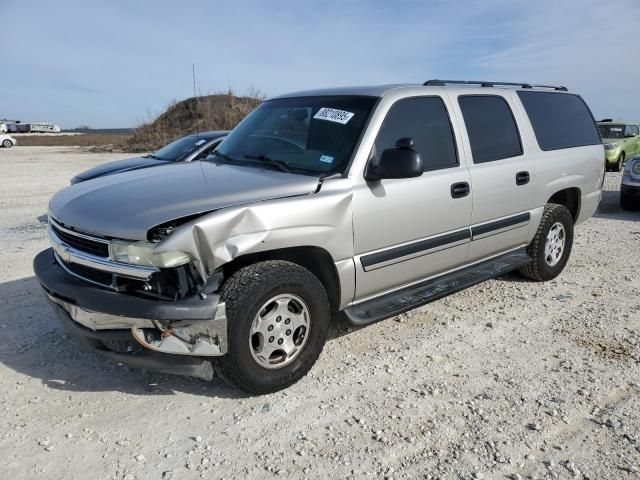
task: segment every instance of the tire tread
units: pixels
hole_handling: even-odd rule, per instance
[[[541,269],[538,261],[537,261],[540,250],[544,248],[546,240],[546,232],[553,217],[559,217],[565,215],[571,218],[570,213],[566,207],[561,204],[549,204],[545,205],[542,217],[540,221],[534,238],[527,248],[527,253],[532,257],[533,261],[526,265],[519,268],[518,270],[520,274],[529,279],[539,282],[549,280]]]
[[[255,295],[257,285],[273,284],[285,278],[289,281],[304,283],[311,282],[322,298],[322,302],[328,311],[330,310],[328,297],[322,283],[308,270],[294,263],[281,260],[270,260],[249,265],[238,270],[223,284],[221,291],[221,297],[232,309],[227,308],[227,319],[228,323],[246,320],[237,317],[232,305],[238,305]],[[289,379],[275,388],[258,388],[246,380],[237,364],[229,353],[214,359],[214,368],[222,379],[246,392],[260,394],[273,392],[289,386],[305,376],[309,371],[322,351],[328,327],[321,322],[316,322],[313,327],[326,330],[320,334],[321,341],[313,345],[308,345],[309,348],[316,348],[312,355],[304,357],[302,368],[291,374]]]

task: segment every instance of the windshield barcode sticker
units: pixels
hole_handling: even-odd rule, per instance
[[[339,110],[326,107],[323,107],[315,114],[313,118],[323,120],[339,123],[344,125],[348,123],[350,119],[354,116],[354,113],[346,111]]]

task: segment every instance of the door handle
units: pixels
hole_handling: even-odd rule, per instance
[[[521,171],[523,172],[518,172],[516,175],[516,184],[519,185],[524,185],[530,182],[530,176],[529,172],[525,171]]]
[[[462,198],[466,196],[470,193],[470,185],[466,182],[458,182],[460,183],[455,183],[451,185],[451,195],[454,199],[458,198]]]

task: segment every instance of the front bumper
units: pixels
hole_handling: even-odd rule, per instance
[[[165,301],[138,297],[94,286],[73,276],[64,270],[56,260],[52,249],[47,249],[34,258],[34,271],[56,313],[69,333],[82,339],[97,351],[121,363],[164,372],[210,379],[213,375],[210,358],[227,353],[227,325],[224,304],[215,293],[202,298],[197,296],[177,301]]]

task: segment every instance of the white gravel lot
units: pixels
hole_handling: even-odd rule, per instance
[[[619,174],[607,174],[604,198],[598,215],[577,229],[573,254],[564,273],[552,282],[537,285],[508,274],[396,318],[351,333],[337,327],[310,376],[285,391],[261,397],[248,397],[224,385],[130,369],[103,359],[64,334],[32,273],[33,256],[47,246],[44,219],[48,198],[74,174],[93,165],[126,155],[84,153],[77,148],[19,147],[0,151],[0,391],[0,479],[157,479],[380,478],[505,479],[542,478],[640,479],[640,213],[623,213],[618,206]]]

